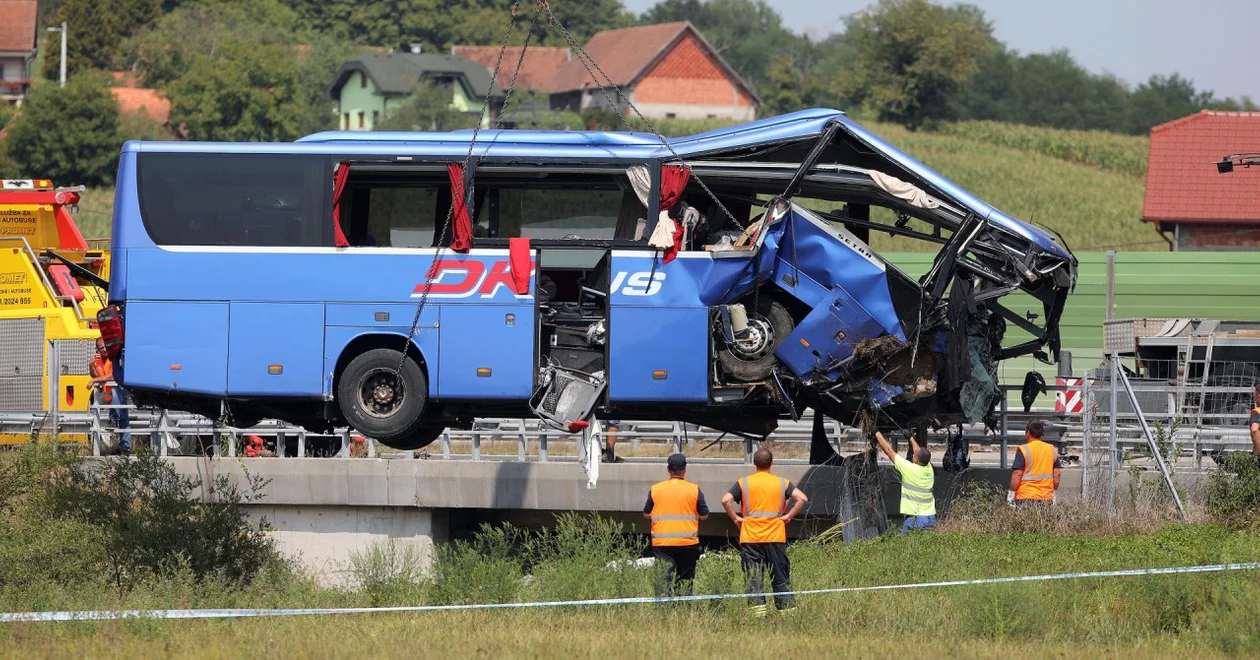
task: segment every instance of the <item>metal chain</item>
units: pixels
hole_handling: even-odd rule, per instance
[[[411,345],[412,338],[415,334],[434,282],[447,234],[452,222],[455,204],[454,189],[452,188],[451,202],[446,219],[440,232],[433,260],[426,275],[425,283],[420,296],[410,330],[404,339],[403,350],[395,375],[401,384],[401,372],[405,365]],[[492,88],[497,82],[497,76],[515,25],[518,10],[521,0],[516,0],[511,7],[511,14],[491,77]],[[462,167],[466,177],[468,166],[472,159],[476,141],[483,122],[486,120],[491,102],[491,95],[488,91],[484,99],[479,118],[474,129]],[[467,198],[467,185],[461,187],[465,201]],[[524,53],[522,49],[522,61]]]
[[[661,143],[681,165],[728,218],[741,228],[745,226],[743,222],[737,220],[711,189],[696,175],[690,166],[677,152],[668,141],[640,111],[637,107],[622,91],[603,70],[555,15],[550,6],[544,2],[541,6],[547,11],[551,23],[559,30],[573,52],[577,54],[579,61],[604,94],[606,100],[626,128],[633,133],[635,129],[629,123],[625,115],[608,93],[608,86],[616,91],[618,98],[623,99],[636,115],[661,142]],[[606,87],[592,69],[592,65],[608,83]]]
[[[515,70],[508,86],[505,92],[505,96],[497,119],[495,123],[496,130],[502,126],[504,114],[506,113],[508,104],[517,84],[517,79],[522,68],[526,53],[534,34],[538,27],[538,23],[541,16],[541,9],[543,2],[538,2],[536,5],[535,13],[520,52]]]

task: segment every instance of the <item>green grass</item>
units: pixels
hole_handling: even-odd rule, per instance
[[[979,197],[1007,213],[1031,222],[1043,223],[1059,231],[1074,250],[1104,250],[1111,246],[1133,243],[1135,237],[1154,233],[1140,221],[1144,184],[1141,178],[1070,162],[1044,154],[951,135],[923,131],[913,132],[897,126],[876,123],[871,129]],[[878,251],[936,251],[933,244],[885,236],[872,236],[873,247]]]
[[[461,612],[216,622],[148,621],[0,626],[0,649],[15,656],[152,654],[328,656],[366,651],[400,655],[416,650],[553,657],[596,654],[623,657],[659,656],[672,651],[705,657],[728,656],[735,652],[760,658],[798,650],[822,657],[914,652],[926,643],[934,655],[993,656],[1015,653],[1037,655],[1235,655],[1260,653],[1260,584],[1252,572],[1047,582],[802,597],[792,619],[749,621],[742,599],[707,604],[614,606],[514,612]],[[146,585],[124,596],[92,584],[0,593],[0,610],[94,607],[307,607],[541,600],[651,595],[652,571],[608,571],[606,560],[637,555],[642,538],[616,536],[614,525],[573,521],[546,536],[523,540],[519,531],[484,533],[475,543],[447,546],[432,582],[390,581],[374,570],[374,588],[348,591],[324,590],[280,572],[241,590],[179,578]],[[790,548],[795,586],[800,589],[1260,560],[1260,535],[1208,525],[1167,527],[1154,532],[1114,536],[964,533],[942,533],[887,537],[848,546],[799,543]],[[737,557],[727,550],[701,560],[697,582],[698,593],[740,592],[742,581]]]
[[[940,125],[936,131],[942,134],[1049,156],[1068,162],[1119,173],[1140,179],[1145,177],[1149,144],[1149,137],[1097,131],[1069,130],[1028,126],[988,121],[967,121]]]

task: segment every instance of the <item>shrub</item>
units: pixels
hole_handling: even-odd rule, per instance
[[[389,603],[413,601],[421,590],[425,572],[421,555],[411,545],[401,546],[391,539],[386,542],[377,543],[365,551],[352,553],[350,557],[350,571],[357,586],[373,606],[381,606]]]
[[[1210,475],[1205,490],[1205,499],[1209,513],[1223,522],[1237,526],[1255,527],[1260,525],[1260,461],[1251,453],[1239,452],[1225,455],[1218,459],[1221,468]]]
[[[142,580],[163,578],[185,570],[197,579],[216,578],[231,584],[246,585],[267,565],[279,562],[279,554],[264,533],[264,523],[251,520],[243,505],[259,500],[265,483],[260,477],[248,475],[245,490],[233,485],[225,474],[208,483],[179,475],[171,464],[148,452],[132,457],[76,466],[56,489],[51,513],[55,520],[74,521],[91,527],[101,534],[107,577],[121,593],[129,590]],[[205,486],[202,500],[193,499]]]

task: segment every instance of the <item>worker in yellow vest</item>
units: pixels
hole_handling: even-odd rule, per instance
[[[722,498],[722,504],[728,515],[741,531],[739,539],[741,563],[748,580],[749,603],[755,616],[765,616],[768,611],[764,596],[752,596],[763,593],[764,574],[767,570],[771,573],[775,605],[781,613],[794,609],[792,597],[784,592],[791,592],[790,575],[790,564],[786,551],[786,524],[796,516],[809,499],[788,480],[772,474],[773,455],[768,449],[762,448],[754,453],[753,462],[757,472],[738,481]],[[789,510],[787,505],[789,500],[793,503]],[[740,507],[738,514],[735,509],[737,503]]]
[[[1047,505],[1053,502],[1060,482],[1061,470],[1061,462],[1055,447],[1042,439],[1044,434],[1044,425],[1042,421],[1033,420],[1027,424],[1025,436],[1026,444],[1017,447],[1017,452],[1012,464],[1012,474],[1007,497],[1008,502],[1017,506]]]
[[[656,588],[658,596],[676,592],[689,593],[700,552],[698,533],[700,521],[708,518],[709,510],[703,494],[697,484],[686,481],[686,460],[684,455],[677,453],[667,459],[668,480],[653,484],[642,514],[651,521],[651,541],[654,557],[666,567]]]
[[[905,534],[911,529],[932,529],[936,523],[936,509],[933,491],[934,483],[934,470],[930,464],[931,454],[929,448],[920,446],[912,435],[909,440],[914,458],[912,462],[897,454],[882,433],[877,431],[875,437],[882,451],[893,462],[902,482],[901,491],[900,512],[905,518],[901,534]]]

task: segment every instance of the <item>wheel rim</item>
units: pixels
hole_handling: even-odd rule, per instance
[[[369,371],[361,378],[358,389],[361,406],[367,415],[381,419],[391,417],[399,411],[405,402],[406,393],[398,373],[392,370],[381,368]]]
[[[773,352],[776,342],[776,338],[773,326],[766,318],[759,316],[751,316],[748,320],[747,330],[749,335],[747,339],[736,341],[731,347],[731,353],[738,359],[745,362],[757,362]]]

